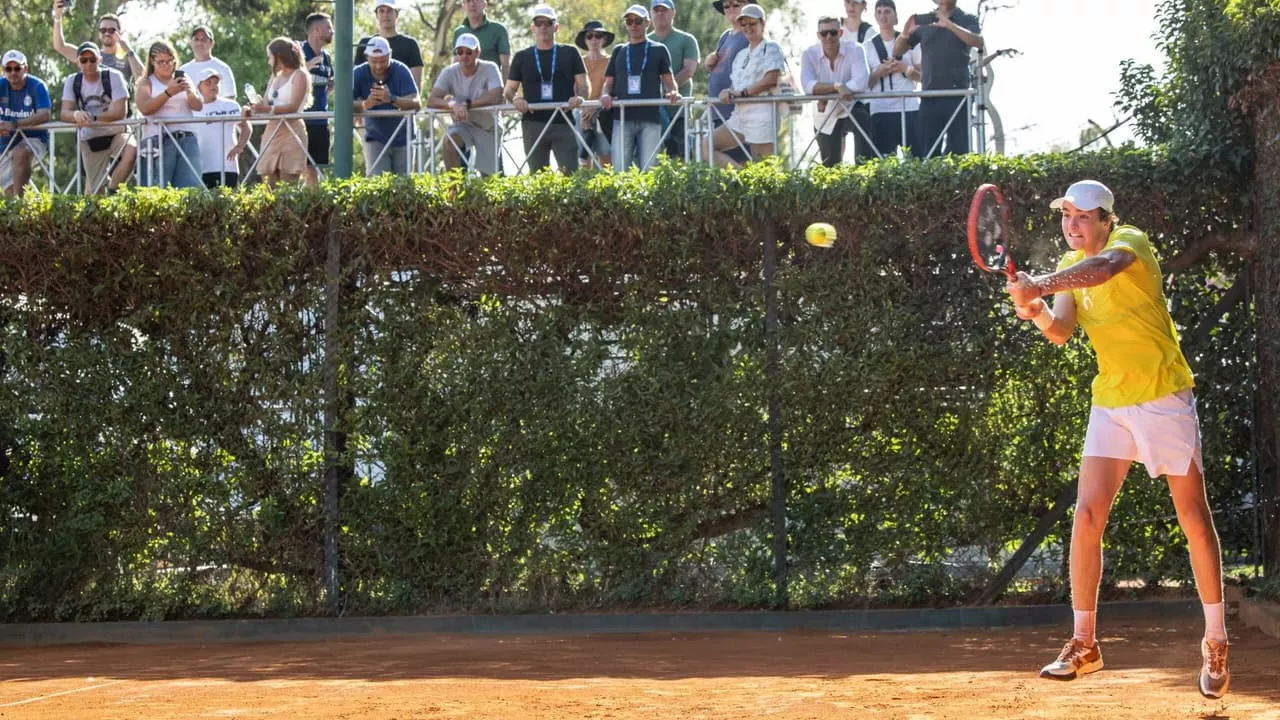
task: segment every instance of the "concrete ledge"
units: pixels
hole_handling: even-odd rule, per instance
[[[1280,604],[1243,598],[1239,602],[1239,621],[1247,626],[1257,628],[1266,634],[1272,637],[1280,638]]]
[[[938,609],[798,611],[788,612],[759,611],[654,613],[373,617],[203,621],[0,624],[0,645],[44,645],[99,643],[130,644],[313,641],[398,634],[448,633],[525,635],[672,632],[813,630],[839,632],[912,631],[1062,625],[1069,627],[1072,613],[1066,605],[1042,606],[976,607]],[[1139,621],[1199,617],[1201,610],[1196,600],[1105,603],[1099,612],[1109,621]]]

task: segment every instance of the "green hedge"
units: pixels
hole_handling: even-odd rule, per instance
[[[1240,181],[1192,159],[1121,150],[1095,155],[957,159],[790,172],[765,164],[737,174],[666,165],[646,174],[552,174],[471,182],[457,176],[374,179],[303,189],[212,195],[146,190],[100,200],[38,196],[10,202],[0,217],[0,325],[4,346],[0,410],[4,566],[0,574],[0,618],[18,620],[307,615],[323,612],[323,347],[327,330],[340,342],[347,477],[340,497],[342,608],[348,614],[615,608],[643,605],[762,606],[772,602],[769,444],[764,415],[771,392],[780,401],[792,606],[953,602],[982,580],[944,571],[956,548],[978,548],[995,562],[1030,531],[1077,466],[1094,359],[1082,341],[1057,350],[1011,318],[997,279],[973,272],[962,237],[968,197],[981,181],[1002,184],[1019,228],[1019,248],[1036,269],[1048,270],[1062,247],[1048,200],[1079,176],[1103,177],[1116,190],[1122,217],[1148,230],[1166,259],[1206,233],[1242,221]],[[1248,491],[1252,332],[1242,313],[1212,314],[1223,292],[1205,281],[1239,272],[1239,258],[1213,256],[1170,279],[1174,317],[1185,330],[1209,323],[1185,348],[1197,372],[1211,497],[1219,508],[1237,508]],[[1110,528],[1109,570],[1116,577],[1189,579],[1190,571],[1165,488],[1137,471],[1123,492]],[[779,366],[767,374],[762,247],[766,237],[778,238]],[[324,260],[327,232],[343,238],[341,322],[325,327]],[[1218,515],[1226,552],[1242,557],[1252,543],[1247,513]],[[841,239],[825,252],[803,244],[803,227],[818,219],[836,224]],[[1061,592],[1056,573],[1037,588]]]

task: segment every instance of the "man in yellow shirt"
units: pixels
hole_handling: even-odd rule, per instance
[[[1161,287],[1161,272],[1146,234],[1133,226],[1118,225],[1112,192],[1099,181],[1085,180],[1075,183],[1050,206],[1062,210],[1061,228],[1070,248],[1052,274],[1032,277],[1020,272],[1007,286],[1020,319],[1031,320],[1049,340],[1061,346],[1071,337],[1078,323],[1085,331],[1098,359],[1098,373],[1092,384],[1092,405],[1079,474],[1079,487],[1070,548],[1070,574],[1074,620],[1074,634],[1056,660],[1043,668],[1040,676],[1067,681],[1103,668],[1103,661],[1095,636],[1096,606],[1102,566],[1102,538],[1110,509],[1133,460],[1142,461],[1152,479],[1166,474],[1179,522],[1187,538],[1192,566],[1206,622],[1198,689],[1206,698],[1221,698],[1229,688],[1220,545],[1205,491],[1201,445],[1191,369],[1183,356]],[[1051,307],[1042,297],[1053,295]]]

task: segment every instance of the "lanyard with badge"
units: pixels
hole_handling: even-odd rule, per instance
[[[537,48],[534,48],[534,56],[535,66],[539,75],[541,90],[540,98],[544,101],[553,101],[553,83],[556,67],[556,62],[558,45],[554,44],[551,53],[551,57],[549,79],[543,76],[543,74]]]
[[[632,73],[632,65],[630,49],[630,45],[626,48],[625,56],[626,62],[628,95],[633,96],[638,96],[641,92],[641,78],[647,66],[649,42],[646,38],[643,48],[643,57],[642,64],[639,75]]]

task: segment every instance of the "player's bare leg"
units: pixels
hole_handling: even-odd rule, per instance
[[[1188,474],[1168,477],[1170,491],[1180,525],[1187,538],[1192,569],[1205,617],[1205,636],[1201,643],[1202,665],[1198,677],[1198,690],[1207,698],[1220,698],[1228,692],[1230,681],[1228,662],[1228,640],[1225,625],[1225,606],[1223,600],[1221,553],[1219,540],[1209,506],[1202,474],[1198,466],[1192,461]]]
[[[1064,647],[1055,661],[1041,669],[1041,677],[1062,680],[1072,680],[1103,668],[1103,663],[1095,632],[1097,601],[1102,569],[1102,540],[1111,507],[1131,464],[1129,460],[1088,456],[1082,458],[1079,477],[1079,485],[1070,546],[1070,577],[1074,618],[1073,637]]]

